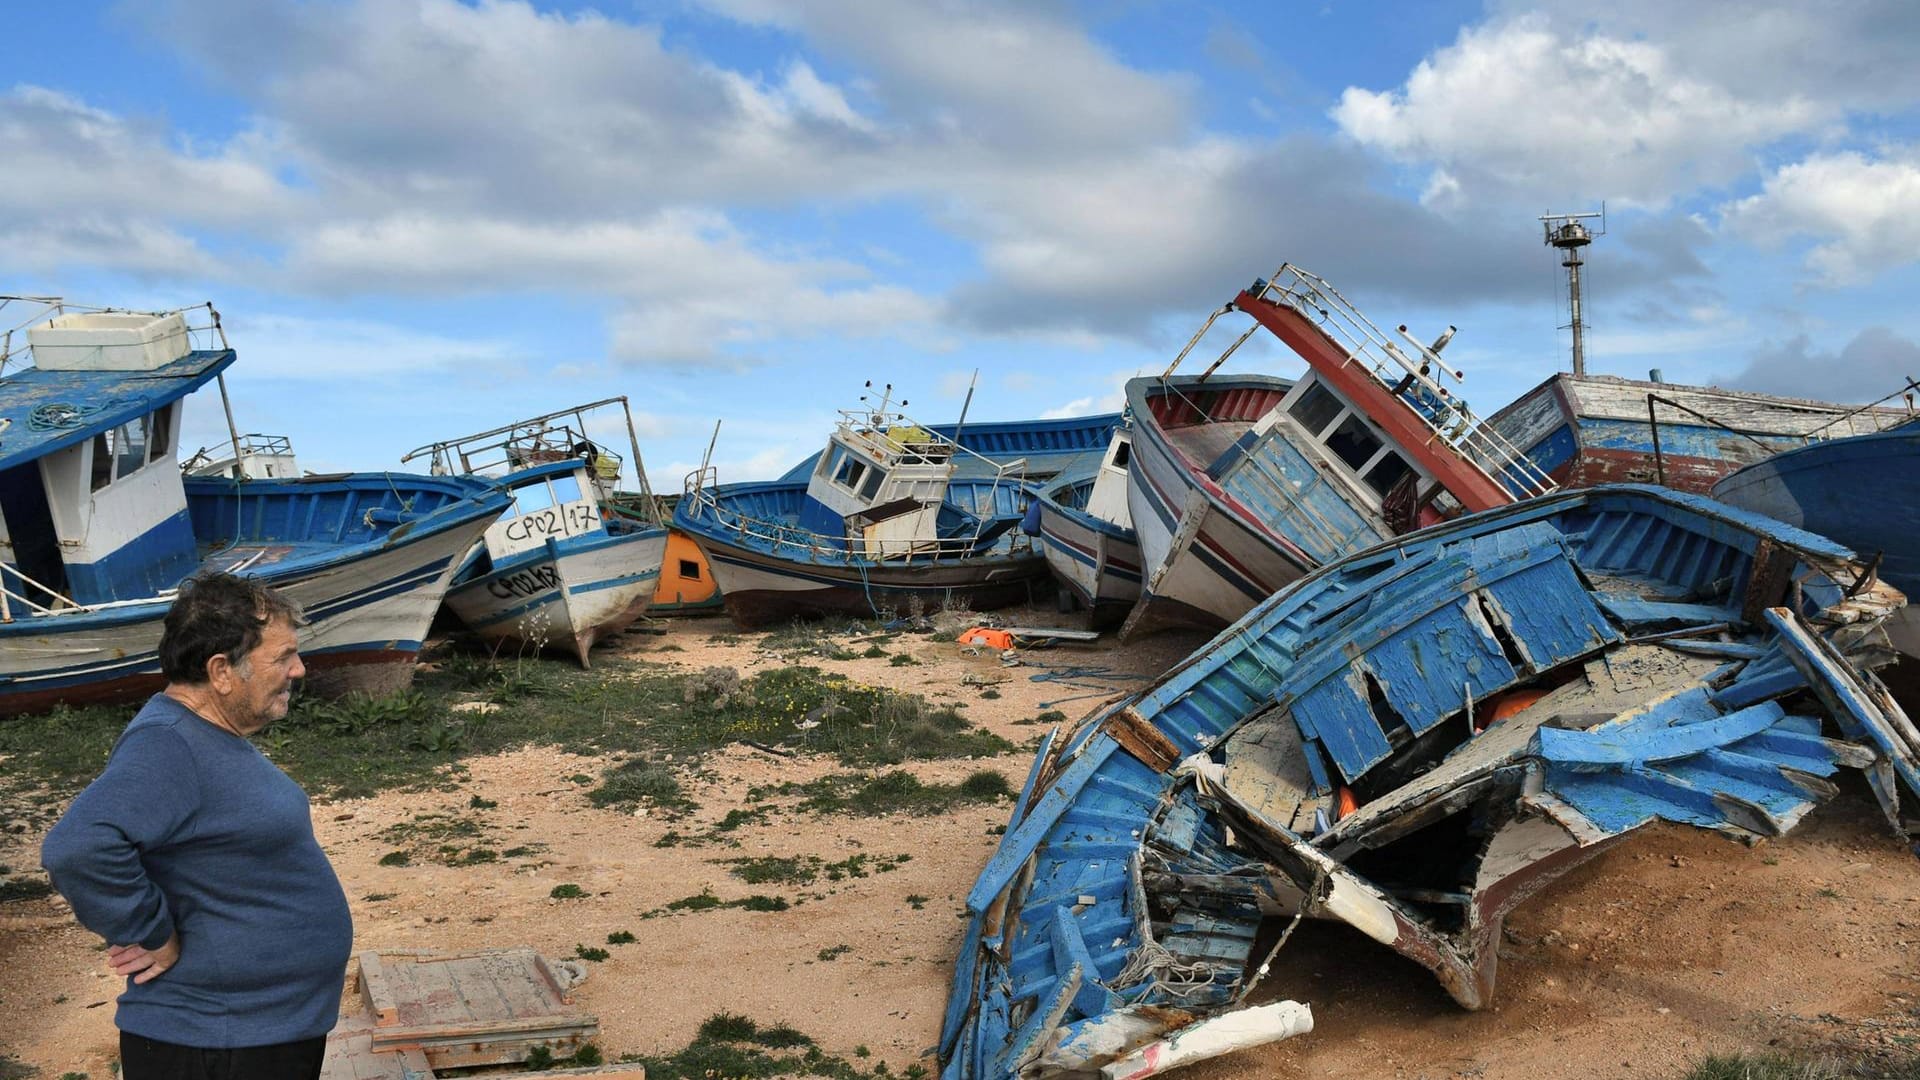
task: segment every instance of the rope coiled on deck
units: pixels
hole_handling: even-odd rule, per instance
[[[43,431],[66,430],[82,426],[89,418],[107,408],[106,404],[89,406],[60,402],[52,402],[35,407],[28,415],[28,426],[30,430]]]

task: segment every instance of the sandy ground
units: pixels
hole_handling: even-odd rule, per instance
[[[686,1044],[702,1020],[723,1011],[808,1032],[830,1053],[851,1056],[862,1046],[897,1073],[917,1061],[930,1069],[969,886],[995,846],[1010,808],[1005,802],[939,816],[820,817],[778,812],[725,834],[739,845],[655,846],[666,832],[707,832],[755,786],[843,771],[833,763],[735,748],[688,764],[687,789],[701,808],[688,819],[594,809],[574,775],[598,776],[606,762],[541,748],[473,761],[456,790],[315,803],[315,825],[353,903],[357,948],[452,949],[525,945],[565,958],[579,945],[608,948],[576,999],[599,1019],[604,1053],[667,1053]],[[1424,971],[1343,927],[1308,924],[1289,944],[1268,984],[1273,995],[1310,1002],[1318,1025],[1311,1035],[1194,1067],[1193,1080],[1258,1072],[1278,1077],[1676,1077],[1702,1053],[1777,1046],[1900,1050],[1920,1037],[1920,861],[1888,834],[1863,785],[1853,784],[1787,839],[1752,848],[1682,828],[1650,828],[1534,898],[1510,918],[1495,1008],[1461,1012]],[[75,1071],[105,1078],[114,1050],[113,995],[97,943],[53,899],[0,906],[0,1048],[54,1078]],[[930,637],[902,637],[884,646],[920,661],[900,668],[883,659],[808,662],[966,706],[970,719],[1023,745],[1044,729],[1025,722],[1050,707],[1076,716],[1139,681],[1034,678],[1074,667],[1155,675],[1203,639],[1169,634],[1129,649],[1106,643],[1030,653],[1020,668]],[[538,846],[535,854],[474,866],[381,866],[382,830],[434,811],[482,821],[492,847]],[[784,662],[758,649],[760,634],[721,644],[731,625],[715,618],[665,622],[666,635],[631,635],[612,647],[685,670],[727,664],[745,673]],[[829,864],[862,853],[893,870],[806,886],[745,884],[715,860],[764,855],[817,856]],[[776,913],[733,909],[641,917],[706,889],[724,900],[777,892],[794,906]],[[953,781],[986,764],[1018,786],[1031,762],[1019,752],[995,759],[913,765],[921,779]],[[33,865],[39,834],[0,837],[0,862]],[[1019,623],[1059,622],[1051,612],[1012,612]],[[551,899],[560,883],[580,885],[584,899]],[[637,941],[609,947],[606,936],[625,929]]]

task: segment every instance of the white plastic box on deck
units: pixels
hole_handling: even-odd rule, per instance
[[[179,312],[162,315],[120,312],[67,314],[27,331],[36,366],[48,370],[83,371],[153,371],[183,357],[191,351],[185,319]]]

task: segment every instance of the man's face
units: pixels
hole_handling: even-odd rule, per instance
[[[237,684],[231,708],[236,720],[247,725],[246,734],[251,734],[284,717],[288,711],[293,682],[304,675],[304,666],[299,658],[295,630],[289,621],[273,620],[263,631],[261,640],[254,649],[234,661]]]

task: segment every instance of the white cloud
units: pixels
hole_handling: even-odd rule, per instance
[[[1462,31],[1457,40],[1421,62],[1398,90],[1380,92],[1349,86],[1330,115],[1348,135],[1365,145],[1436,170],[1430,192],[1461,192],[1477,201],[1582,198],[1655,208],[1695,186],[1722,184],[1750,169],[1749,149],[1787,135],[1809,131],[1834,119],[1838,110],[1796,94],[1741,94],[1686,67],[1665,42],[1593,33],[1563,35],[1544,17],[1531,14]]]
[[[1722,229],[1767,246],[1778,245],[1796,237],[1813,237],[1816,242],[1805,261],[1824,283],[1835,287],[1863,283],[1879,273],[1920,260],[1920,162],[1912,159],[1871,159],[1858,152],[1820,154],[1780,168],[1764,180],[1761,192],[1722,207]]]
[[[429,334],[389,324],[351,319],[329,319],[242,310],[222,316],[228,339],[241,357],[239,369],[249,381],[269,379],[339,383],[345,380],[402,380],[447,369],[513,366],[529,358],[508,341],[465,339]]]

